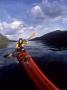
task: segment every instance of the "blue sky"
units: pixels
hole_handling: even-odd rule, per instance
[[[32,32],[36,32],[38,34],[35,36],[42,36],[42,35],[52,31],[60,29],[61,30],[67,30],[67,9],[66,11],[67,7],[67,0],[0,0],[0,33],[2,33],[2,34],[7,36],[10,39],[18,39],[19,37],[28,38],[29,36]]]
[[[37,3],[40,3],[40,1],[39,0],[0,0],[0,20],[5,20],[8,21],[8,16],[10,16],[11,18],[15,18],[19,20],[23,20],[26,21],[28,24],[30,20],[31,20],[29,16],[29,19],[28,18],[29,15],[28,14],[27,11],[30,10],[33,7],[33,5],[37,4]],[[30,19],[30,20],[29,20]]]

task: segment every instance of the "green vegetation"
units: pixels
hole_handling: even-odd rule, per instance
[[[7,46],[9,40],[4,36],[0,34],[0,48],[3,48]]]

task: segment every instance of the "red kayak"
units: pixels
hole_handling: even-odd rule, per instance
[[[56,87],[46,76],[39,68],[30,55],[25,51],[23,52],[24,51],[20,52],[17,57],[17,58],[19,62],[22,66],[22,68],[23,66],[25,70],[31,79],[31,81],[32,79],[34,83],[39,90],[58,90],[60,89]]]

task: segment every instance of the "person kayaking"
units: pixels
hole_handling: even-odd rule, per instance
[[[21,52],[25,52],[25,46],[29,45],[28,44],[28,40],[24,40],[21,38],[19,38],[18,42],[16,44],[16,55],[17,55]],[[27,63],[28,63],[28,54],[26,57],[23,53],[23,61]]]
[[[28,45],[28,40],[24,40],[21,38],[20,37],[16,45],[16,50],[17,52],[24,51],[25,51],[24,47]]]
[[[25,48],[28,44],[28,40],[24,40],[21,38],[20,37],[17,43],[16,42],[16,47],[14,52],[4,55],[4,57],[8,57],[9,58],[13,56],[15,57],[16,56],[22,51],[24,52],[25,50]]]
[[[12,52],[3,56],[6,58],[9,58],[13,56],[16,57],[19,53],[23,51],[24,53],[25,49],[25,48],[28,44],[30,39],[36,35],[34,32],[28,37],[29,38],[25,40],[21,38],[19,38],[18,43],[17,41],[15,51]]]

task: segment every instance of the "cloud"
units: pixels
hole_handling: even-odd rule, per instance
[[[36,32],[37,34],[37,36],[41,36],[47,33],[58,29],[62,30],[67,29],[67,9],[66,11],[67,5],[67,0],[41,0],[37,1],[39,0],[29,1],[29,3],[28,0],[23,0],[21,4],[21,2],[17,3],[15,1],[17,0],[15,0],[13,4],[13,2],[9,3],[7,2],[6,6],[5,3],[0,4],[0,33],[2,33],[2,34],[7,36],[10,39],[18,39],[20,37],[24,38],[28,38],[29,36],[32,32]],[[28,3],[28,4],[27,6],[27,1]],[[15,5],[15,9],[14,7]]]
[[[33,8],[32,6],[31,13],[34,17],[39,17],[43,18],[44,17],[43,12],[40,6],[39,5],[35,5]]]
[[[66,17],[62,19],[63,24],[64,23],[67,23],[67,17]]]
[[[35,22],[39,23],[39,22],[41,23],[44,22],[45,20],[48,20],[48,19],[55,19],[55,18],[62,16],[62,5],[57,0],[52,2],[50,2],[50,0],[42,0],[42,2],[40,4],[36,4],[36,5],[32,6],[32,8],[29,10],[29,13],[28,13],[32,21],[32,22],[35,21]],[[34,19],[34,20],[33,20]]]
[[[62,13],[62,6],[57,0],[52,2],[51,2],[48,0],[43,0],[42,3],[42,7],[44,14],[51,18],[54,18],[61,15]]]
[[[20,21],[14,21],[13,23],[12,21],[11,28],[15,29],[21,25],[23,23]]]
[[[45,35],[45,34],[56,30],[64,30],[63,26],[60,25],[53,22],[51,22],[51,24],[47,25],[44,24],[45,22],[40,25],[39,25],[36,27],[36,31],[38,33],[37,35],[38,35],[39,38],[40,36]],[[50,22],[49,23],[50,23]]]
[[[67,15],[67,10],[66,12],[67,4],[67,0],[42,0],[42,2],[41,3],[36,5],[32,7],[31,12],[32,16],[35,17],[33,16],[43,18],[45,21],[45,18],[49,18],[47,19],[51,18],[53,19],[54,18],[59,17],[57,16],[62,16]]]
[[[14,21],[10,23],[6,22],[0,22],[0,25],[2,29],[5,28],[6,29],[10,28],[11,29],[16,29],[22,25],[22,22],[20,21]]]
[[[0,33],[1,33],[6,36],[8,37],[6,38],[9,38],[11,40],[19,40],[17,39],[22,38],[27,39],[33,32],[37,33],[36,36],[37,37],[39,37],[49,32],[51,32],[55,30],[59,30],[57,29],[62,30],[63,30],[67,27],[65,27],[59,23],[54,21],[55,20],[49,20],[49,23],[47,20],[45,23],[45,21],[42,23],[35,26],[29,26],[22,21],[16,20],[15,21],[9,22],[0,22]],[[58,17],[59,19],[61,18],[59,17]],[[57,19],[56,18],[56,20],[57,20]],[[63,24],[63,23],[62,22],[62,24]],[[64,24],[65,24],[65,23],[64,22]]]
[[[33,26],[29,26],[24,23],[22,22],[24,21],[20,21],[16,20],[17,21],[13,21],[9,23],[10,22],[0,22],[0,33],[1,33],[6,36],[10,39],[12,39],[16,40],[20,38],[28,38],[31,33],[35,31],[35,28]]]
[[[5,35],[8,34],[10,35],[13,34],[17,33],[19,31],[22,26],[23,28],[23,22],[19,21],[15,21],[9,22],[3,21],[5,22],[0,22],[0,32]]]

